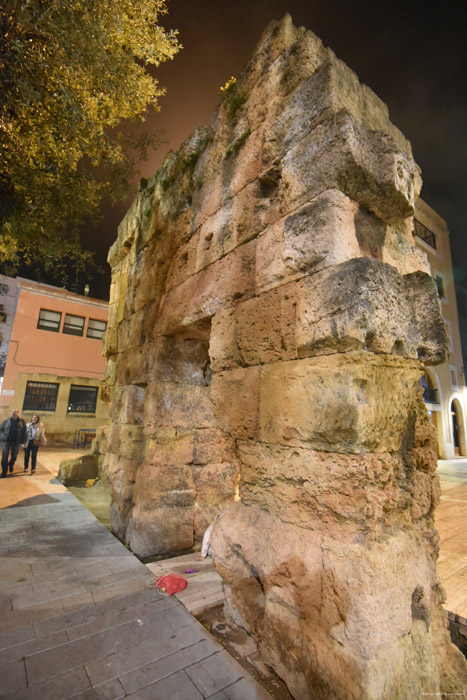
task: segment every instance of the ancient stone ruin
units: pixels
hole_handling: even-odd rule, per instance
[[[216,566],[225,581],[227,616],[254,637],[266,662],[284,679],[295,699],[418,699],[425,693],[466,693],[466,662],[448,639],[436,566],[438,540],[432,515],[439,496],[433,436],[420,391],[421,367],[445,360],[447,343],[435,288],[422,253],[414,247],[411,218],[421,179],[408,142],[389,120],[386,106],[309,31],[295,28],[288,16],[268,28],[246,70],[226,89],[209,128],[200,127],[148,182],[143,183],[108,256],[112,267],[111,320],[106,341],[108,360],[107,389],[113,400],[104,468],[113,488],[112,521],[115,530],[139,556],[185,551],[196,545],[218,512],[212,543]]]

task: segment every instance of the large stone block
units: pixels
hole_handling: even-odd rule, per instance
[[[439,686],[442,667],[431,651],[430,620],[436,613],[437,595],[431,573],[417,537],[400,530],[378,542],[338,541],[319,533],[288,525],[259,509],[236,504],[223,513],[212,534],[212,549],[217,567],[226,582],[227,613],[254,636],[266,662],[277,669],[295,697],[305,700],[315,695],[321,698],[412,697]],[[428,660],[421,671],[416,660],[420,655]]]
[[[191,548],[194,542],[193,533],[193,507],[178,507],[162,506],[155,510],[145,510],[135,505],[131,512],[126,531],[126,540],[133,552],[139,556],[146,557],[187,550]]]
[[[94,479],[98,477],[98,460],[95,454],[86,454],[74,459],[64,460],[60,463],[58,475],[58,479],[65,485],[76,483],[81,483],[85,482],[89,479]]]
[[[425,281],[428,276],[420,272],[403,278],[392,266],[370,258],[357,258],[300,281],[297,310],[297,344],[299,357],[364,349],[372,352],[398,355],[409,358],[438,359],[446,355],[447,341],[439,306],[433,299],[433,284]],[[433,332],[427,337],[427,328]]]
[[[185,508],[193,505],[195,500],[195,492],[191,466],[181,464],[171,465],[162,464],[162,465],[149,464],[145,462],[138,469],[133,496],[133,500],[144,510],[156,510],[161,507],[180,508]]]
[[[315,63],[316,68],[299,82],[296,88],[279,110],[279,114],[272,126],[272,138],[279,138],[285,151],[302,140],[317,127],[320,122],[343,111],[351,115],[359,124],[363,124],[372,131],[377,132],[385,131],[389,133],[396,144],[407,156],[412,157],[412,150],[410,144],[403,135],[390,121],[387,107],[370,88],[360,83],[356,74],[333,54],[333,52],[328,49],[319,53],[322,63]],[[306,37],[303,43],[312,41],[312,37]],[[302,118],[305,113],[307,118]]]
[[[247,441],[237,441],[237,452],[241,471],[240,494],[242,503],[249,506],[256,506],[288,523],[319,532],[333,532],[336,539],[346,538],[352,533],[356,536],[363,531],[370,538],[384,531],[389,522],[401,527],[410,523],[410,506],[415,500],[406,476],[406,466],[401,454],[368,454],[362,455],[312,451],[308,449]]]
[[[218,514],[222,512],[234,499],[237,493],[239,474],[239,468],[235,463],[224,463],[217,464],[211,463],[205,466],[193,467],[192,474],[196,492],[196,499],[194,513],[194,533],[196,541],[201,542],[206,530]]]
[[[115,363],[115,380],[118,385],[143,385],[147,383],[146,350],[144,346],[138,346],[124,352],[119,353]]]
[[[252,241],[239,247],[228,256],[218,261],[177,287],[171,290],[165,298],[157,324],[157,332],[164,335],[173,335],[179,333],[198,321],[212,317],[217,310],[236,301],[249,298],[254,294],[255,261],[255,252],[256,242]]]
[[[241,360],[237,342],[236,316],[234,308],[226,308],[218,311],[212,318],[211,333],[209,345],[209,353],[212,371],[217,372],[226,369],[232,369],[241,366]]]
[[[121,390],[119,413],[120,421],[125,424],[141,425],[143,422],[144,408],[145,388],[133,385],[123,386]]]
[[[199,432],[206,432],[204,431],[182,430],[178,429],[162,434],[158,433],[155,438],[147,441],[144,461],[147,466],[152,465],[159,467],[169,467],[179,465],[191,465],[194,459],[195,440]],[[167,469],[169,474],[173,470]],[[175,474],[174,479],[178,479]]]
[[[296,287],[289,284],[265,293],[237,305],[234,309],[221,312],[214,317],[210,342],[211,365],[214,372],[233,368],[296,358],[295,325]]]
[[[256,438],[259,430],[259,405],[260,367],[251,367],[222,372],[214,375],[210,391],[210,395],[213,406],[213,411],[216,424],[227,436],[235,438]]]
[[[421,361],[428,365],[441,363],[446,361],[448,357],[448,339],[445,325],[441,313],[439,299],[435,282],[431,276],[420,271],[405,276],[407,289],[412,302],[417,330],[420,337],[418,351],[418,355]]]
[[[191,338],[162,336],[147,344],[147,376],[150,381],[173,382],[191,385],[207,386],[210,380],[209,369],[208,340]],[[209,326],[205,326],[208,336],[209,334]]]
[[[282,164],[282,178],[287,189],[289,202],[304,202],[328,189],[338,189],[380,218],[384,222],[390,223],[413,215],[415,194],[418,190],[419,175],[413,160],[404,152],[400,150],[390,134],[382,131],[374,132],[356,122],[347,111],[343,110],[320,124],[302,140],[287,151]]]
[[[220,209],[206,219],[196,233],[197,248],[197,271],[201,270],[257,236],[268,226],[282,217],[281,199],[276,196],[277,183],[276,178],[280,177],[278,169],[273,168],[260,174],[258,179],[244,187],[232,198],[227,199]]]
[[[261,295],[238,306],[235,313],[236,321],[236,336],[239,353],[242,365],[263,364],[296,358],[295,324],[296,320],[296,287],[291,285],[285,285],[278,289]]]
[[[184,282],[197,271],[197,259],[200,234],[198,230],[191,236],[187,242],[181,244],[175,256],[174,254],[170,260],[165,283],[165,290],[169,291],[173,288]]]
[[[384,357],[373,356],[370,363],[366,357],[350,355],[351,357],[330,356],[326,359],[294,361],[261,367],[259,433],[261,441],[290,445],[307,446],[313,449],[346,453],[366,450],[374,452],[395,452],[413,445],[412,420],[420,387],[420,370],[415,366]]]
[[[235,445],[233,440],[217,429],[201,429],[194,432],[194,443],[192,460],[194,466],[202,466],[210,463],[217,464],[225,462],[230,462],[234,459]]]
[[[339,191],[331,189],[316,197],[313,201],[297,209],[275,224],[259,238],[257,250],[256,286],[258,293],[353,258],[360,256],[360,249],[356,233],[355,222],[358,206]]]
[[[210,390],[209,386],[188,385],[165,381],[154,381],[149,383],[146,391],[144,420],[145,424],[145,434],[150,437],[156,434],[159,428],[164,427],[187,428],[207,428],[213,426],[213,408],[210,397]]]
[[[113,501],[120,505],[132,501],[137,470],[140,465],[140,461],[126,459],[117,454],[108,451],[104,459],[103,468],[104,478],[107,480],[111,487]]]

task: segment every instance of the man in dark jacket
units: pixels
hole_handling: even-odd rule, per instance
[[[10,418],[6,419],[0,426],[0,442],[2,442],[2,458],[1,462],[2,470],[1,478],[5,478],[9,472],[12,472],[18,453],[20,444],[24,444],[26,437],[26,426],[24,420],[20,418],[18,409],[13,409]]]

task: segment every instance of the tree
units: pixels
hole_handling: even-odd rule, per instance
[[[20,262],[39,261],[46,269],[80,255],[78,229],[83,218],[96,212],[105,191],[116,200],[124,195],[136,160],[146,155],[152,139],[139,131],[136,139],[131,140],[125,127],[127,123],[144,121],[149,109],[158,109],[158,99],[164,91],[146,68],[173,58],[180,48],[175,31],[165,31],[159,24],[159,17],[167,12],[166,0],[4,0],[0,10],[0,116],[0,260],[3,270],[11,273]]]

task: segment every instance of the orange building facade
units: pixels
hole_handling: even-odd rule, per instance
[[[94,429],[106,422],[108,417],[108,405],[100,396],[99,383],[104,377],[106,361],[102,355],[103,337],[107,326],[108,306],[106,302],[71,293],[62,289],[24,279],[2,277],[2,285],[8,286],[10,299],[14,299],[14,308],[5,321],[9,326],[7,339],[3,333],[7,348],[6,359],[0,397],[0,420],[10,416],[12,408],[18,408],[22,417],[29,420],[32,413],[39,413],[50,443],[72,443],[78,430]]]

